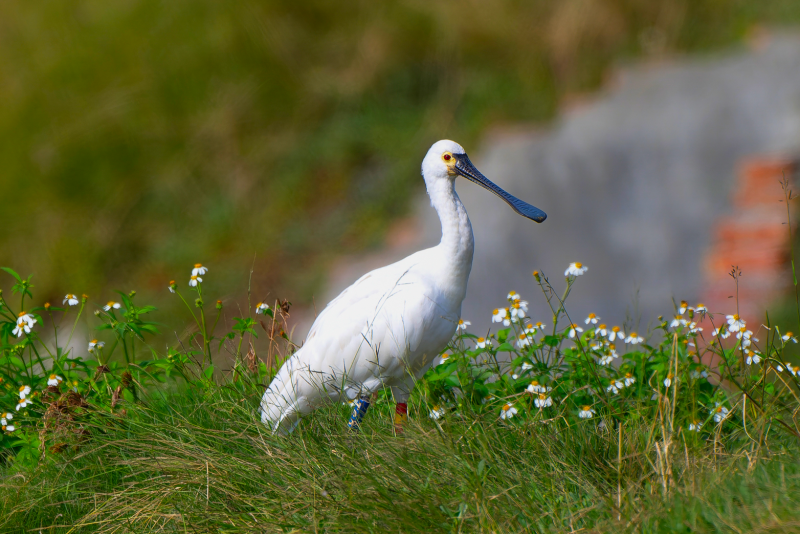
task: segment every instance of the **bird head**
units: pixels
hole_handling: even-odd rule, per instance
[[[540,223],[544,221],[547,216],[545,212],[525,202],[510,194],[492,182],[476,169],[470,160],[462,146],[452,140],[440,140],[432,145],[422,163],[422,173],[426,181],[433,180],[453,180],[459,176],[463,177],[487,189],[501,198],[517,213],[525,217]]]

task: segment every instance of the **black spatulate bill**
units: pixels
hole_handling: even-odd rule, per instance
[[[525,217],[540,223],[544,221],[547,217],[545,212],[523,201],[507,192],[492,182],[476,169],[466,154],[454,154],[456,161],[455,168],[460,175],[492,192],[501,198],[517,213]]]

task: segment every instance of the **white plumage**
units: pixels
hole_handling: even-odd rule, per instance
[[[546,216],[543,212],[517,199],[490,182],[473,167],[460,144],[444,139],[434,144],[423,159],[422,172],[432,205],[439,215],[442,227],[442,240],[437,246],[421,251],[391,265],[369,272],[331,301],[315,320],[302,347],[284,363],[261,400],[262,421],[277,432],[290,432],[302,416],[325,402],[353,399],[390,386],[397,403],[405,403],[414,385],[448,343],[456,330],[472,264],[474,242],[470,220],[454,188],[456,176],[461,175],[491,190],[509,203],[519,213],[541,223]]]

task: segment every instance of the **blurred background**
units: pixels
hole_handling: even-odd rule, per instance
[[[542,226],[515,216],[502,202],[464,182],[457,185],[475,226],[477,254],[464,315],[479,329],[488,326],[490,313],[512,288],[532,302],[532,316],[545,310],[530,273],[539,268],[558,286],[569,261],[582,261],[591,267],[573,299],[576,316],[595,311],[611,323],[645,324],[657,313],[671,314],[671,298],[702,299],[716,252],[719,265],[738,261],[715,229],[731,227],[723,218],[748,207],[734,203],[738,183],[748,183],[747,164],[770,168],[765,183],[774,183],[792,165],[800,137],[800,43],[793,33],[800,23],[798,1],[680,0],[441,1],[395,0],[350,3],[277,1],[84,1],[4,2],[0,19],[0,208],[2,264],[34,277],[36,300],[58,302],[65,292],[87,293],[96,304],[113,298],[112,289],[137,290],[141,299],[172,311],[177,305],[166,290],[171,278],[186,287],[193,263],[208,265],[205,293],[242,307],[251,283],[254,301],[284,298],[293,301],[299,340],[315,308],[366,271],[438,241],[438,222],[426,199],[418,167],[430,144],[443,137],[458,140],[488,177],[550,214]],[[777,273],[786,239],[775,237],[768,248]],[[725,304],[728,288],[709,295]]]

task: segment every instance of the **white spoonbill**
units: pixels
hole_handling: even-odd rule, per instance
[[[291,432],[302,417],[325,402],[354,400],[354,408],[349,425],[356,428],[368,407],[371,393],[390,386],[396,403],[396,424],[402,423],[407,413],[406,403],[414,384],[426,371],[452,338],[459,320],[473,258],[474,239],[471,224],[466,211],[455,190],[455,179],[460,176],[480,185],[499,196],[519,214],[537,222],[545,221],[546,213],[514,197],[490,181],[475,168],[460,145],[450,140],[441,140],[432,145],[422,163],[422,174],[433,208],[437,211],[442,227],[442,239],[437,246],[417,252],[402,260],[364,275],[328,304],[315,320],[302,347],[285,362],[265,393],[261,404],[262,422],[281,434]]]

